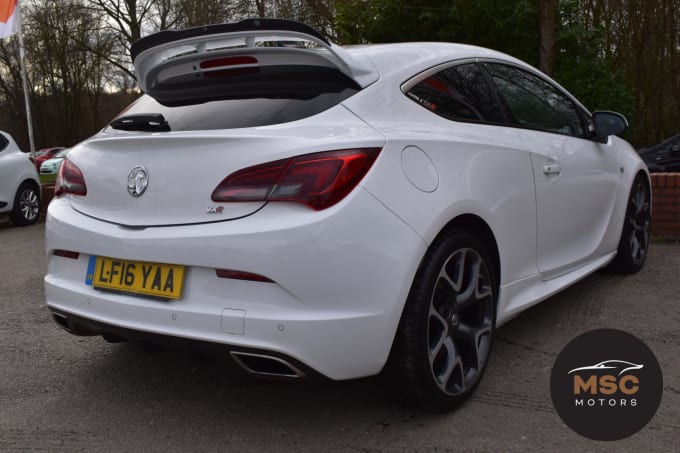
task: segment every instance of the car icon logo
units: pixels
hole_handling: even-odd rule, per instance
[[[618,374],[619,376],[625,372],[631,370],[638,370],[644,367],[642,364],[636,364],[631,362],[619,360],[607,360],[594,365],[581,367],[570,370],[568,374],[571,374],[577,371],[589,371],[612,370],[616,371],[620,370]]]
[[[139,165],[132,168],[128,174],[128,178],[127,189],[129,194],[134,197],[138,197],[142,195],[145,191],[148,185],[149,180],[147,170],[143,166]]]

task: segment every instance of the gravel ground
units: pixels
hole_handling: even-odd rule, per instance
[[[45,307],[42,279],[45,269],[44,224],[18,229],[0,223],[0,451],[362,451],[412,452],[417,451],[677,451],[680,440],[680,244],[653,244],[646,267],[636,276],[624,277],[600,272],[524,313],[498,330],[493,355],[486,376],[471,399],[457,411],[443,415],[424,414],[399,406],[385,397],[378,378],[336,383],[299,384],[248,379],[219,359],[171,351],[149,353],[129,344],[110,345],[99,338],[77,338],[57,328]],[[567,342],[582,332],[601,327],[618,328],[639,336],[656,354],[664,374],[664,394],[656,417],[639,433],[618,442],[596,442],[580,437],[564,425],[552,407],[549,391],[549,376],[554,359]]]

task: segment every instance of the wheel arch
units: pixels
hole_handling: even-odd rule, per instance
[[[653,195],[652,188],[651,176],[643,163],[634,168],[634,171],[630,172],[628,177],[623,180],[621,189],[619,192],[620,195],[618,200],[616,209],[611,220],[615,233],[613,240],[615,244],[614,247],[618,247],[623,227],[625,222],[625,218],[629,197],[634,186],[636,179],[641,176],[644,177],[647,183],[650,195]],[[650,198],[650,209],[653,209],[651,196]]]
[[[475,236],[487,246],[487,251],[493,261],[493,272],[495,279],[496,290],[498,290],[501,280],[501,276],[500,255],[497,241],[492,229],[485,220],[474,214],[461,214],[449,221],[440,231],[436,236],[437,237],[454,230],[462,230]]]
[[[414,355],[414,351],[421,350],[421,338],[418,333],[417,325],[422,322],[420,314],[424,312],[420,301],[425,300],[420,293],[433,290],[418,276],[430,273],[432,262],[438,262],[439,258],[435,258],[439,246],[446,244],[448,240],[457,236],[459,241],[458,247],[465,247],[466,242],[474,249],[483,248],[482,253],[486,259],[491,261],[490,271],[497,291],[500,284],[500,256],[496,237],[488,223],[480,216],[470,213],[464,213],[456,216],[447,222],[428,243],[428,247],[421,261],[411,286],[410,293],[400,314],[399,321],[385,365],[381,373],[386,380],[387,389],[403,398],[407,404],[418,404],[431,410],[447,410],[465,400],[471,393],[464,394],[455,402],[449,401],[445,404],[439,404],[430,399],[431,394],[422,374],[422,360]],[[398,390],[404,382],[415,389],[411,395],[405,395]],[[498,291],[496,292],[494,314],[491,326],[491,333],[494,330],[498,307]],[[463,240],[459,239],[461,234],[468,237]],[[469,388],[474,389],[479,380]]]
[[[28,177],[23,179],[20,184],[17,185],[12,204],[12,209],[9,214],[9,217],[12,223],[17,226],[24,226],[36,223],[40,218],[40,208],[42,197],[42,188],[40,184],[32,178]],[[37,199],[30,202],[32,206],[33,201],[37,202],[37,210],[28,217],[24,216],[21,211],[23,210],[20,204],[20,197],[23,190],[29,190],[34,192]],[[35,206],[25,208],[32,210],[36,208]]]
[[[30,177],[26,177],[18,184],[17,184],[13,199],[15,200],[18,195],[20,190],[23,186],[27,185],[37,191],[40,200],[42,200],[42,188],[41,184],[37,182],[37,181]]]
[[[38,191],[41,196],[42,194],[42,188],[40,184],[38,182],[31,178],[25,178],[17,187],[17,191],[15,194],[15,196],[21,186],[25,185],[29,185],[33,188]]]

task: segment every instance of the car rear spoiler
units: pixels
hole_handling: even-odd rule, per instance
[[[330,47],[331,43],[317,31],[305,24],[296,21],[280,19],[247,19],[237,23],[211,25],[179,30],[166,30],[158,32],[143,38],[132,44],[131,49],[131,54],[133,61],[144,51],[153,47],[174,42],[197,37],[228,33],[233,34],[240,32],[261,31],[282,31],[295,32],[313,37],[321,41]]]
[[[249,71],[254,72],[266,67],[304,67],[330,69],[336,70],[353,81],[360,87],[364,87],[378,80],[377,72],[369,59],[361,54],[351,54],[341,47],[331,42],[311,27],[295,21],[279,19],[248,19],[237,23],[212,25],[173,31],[162,31],[141,39],[132,45],[131,52],[139,85],[142,90],[154,97],[154,88],[174,84],[183,88],[193,83],[197,89],[205,77],[218,77],[226,72],[243,74]]]

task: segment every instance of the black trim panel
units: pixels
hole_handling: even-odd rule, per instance
[[[118,339],[122,341],[133,341],[153,344],[170,349],[187,351],[201,351],[215,356],[226,357],[233,362],[236,367],[241,369],[240,365],[232,358],[230,352],[241,352],[276,357],[289,363],[304,373],[304,380],[319,381],[330,381],[331,379],[314,370],[300,361],[281,353],[272,351],[231,345],[162,334],[153,333],[111,325],[85,318],[60,310],[49,308],[55,323],[68,332],[77,336],[106,336],[110,339]],[[255,377],[267,379],[288,379],[280,377],[265,377],[257,375]]]

